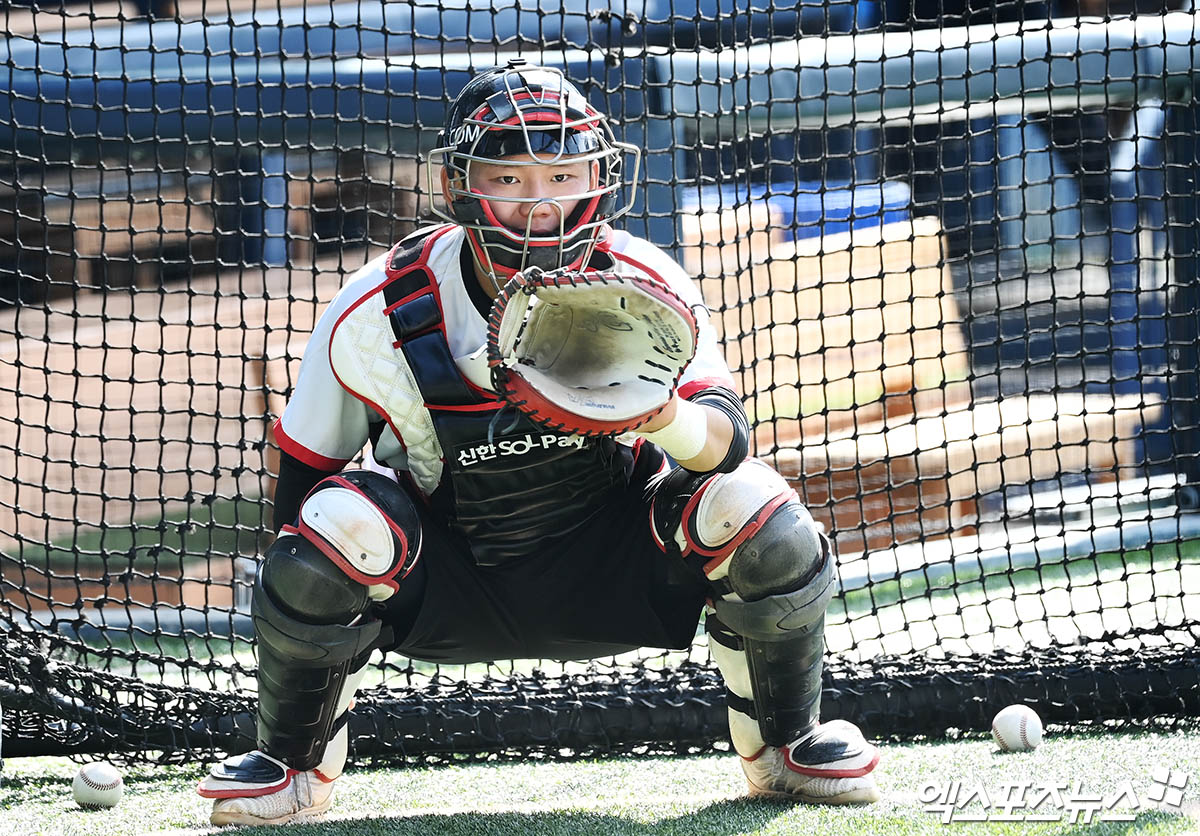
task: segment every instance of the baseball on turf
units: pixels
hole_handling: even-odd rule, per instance
[[[1023,705],[1010,705],[998,712],[992,723],[992,735],[1001,750],[1007,752],[1028,751],[1035,749],[1041,742],[1043,729],[1041,719],[1033,709]]]
[[[72,790],[75,801],[83,808],[107,808],[116,805],[122,797],[124,786],[122,777],[116,768],[104,761],[85,764],[78,772],[72,781]]]

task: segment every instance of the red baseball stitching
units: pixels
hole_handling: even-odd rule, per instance
[[[99,790],[112,789],[118,786],[122,782],[119,775],[114,783],[102,784],[94,782],[87,774],[80,772],[80,779],[90,787]]]

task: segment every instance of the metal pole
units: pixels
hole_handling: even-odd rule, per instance
[[[1171,429],[1177,473],[1181,483],[1177,493],[1180,507],[1192,509],[1200,508],[1200,358],[1196,347],[1200,336],[1200,263],[1196,254],[1200,246],[1200,197],[1197,193],[1200,164],[1200,107],[1194,86],[1189,86],[1186,97],[1168,104],[1165,137],[1165,144],[1169,274],[1167,324],[1168,364],[1168,389]]]

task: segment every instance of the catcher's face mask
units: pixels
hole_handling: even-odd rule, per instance
[[[548,270],[585,265],[605,224],[629,211],[635,194],[641,152],[631,145],[616,140],[605,116],[593,108],[557,69],[529,67],[516,60],[506,68],[489,71],[472,80],[451,107],[446,126],[429,160],[440,158],[446,175],[447,212],[434,205],[434,214],[464,227],[478,263],[495,278],[498,289],[509,276],[532,265]],[[477,168],[511,166],[515,180],[539,181],[533,167],[572,167],[585,164],[588,177],[577,180],[579,190],[572,193],[516,194],[506,189],[487,190],[487,179],[476,175]],[[632,184],[621,202],[623,188],[622,165],[625,155],[632,156]],[[427,166],[430,194],[434,194],[433,165]],[[529,211],[512,212],[511,204],[525,204]]]

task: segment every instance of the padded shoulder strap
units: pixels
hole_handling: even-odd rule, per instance
[[[396,246],[389,258],[387,272],[390,280],[382,288],[386,314],[395,340],[394,347],[401,351],[427,405],[457,406],[477,404],[483,400],[464,380],[453,359],[443,328],[444,318],[438,294],[437,281],[429,266],[429,249],[434,240],[452,227],[446,225],[406,239]]]
[[[389,309],[398,303],[425,290],[432,290],[432,285],[435,281],[427,267],[429,250],[435,240],[450,229],[450,225],[443,225],[417,231],[395,245],[387,260],[386,272],[390,280],[383,288],[384,302]]]
[[[404,238],[394,246],[388,261],[388,270],[392,272],[399,272],[411,265],[420,258],[429,244],[442,234],[450,230],[452,224],[440,224],[417,230]]]

